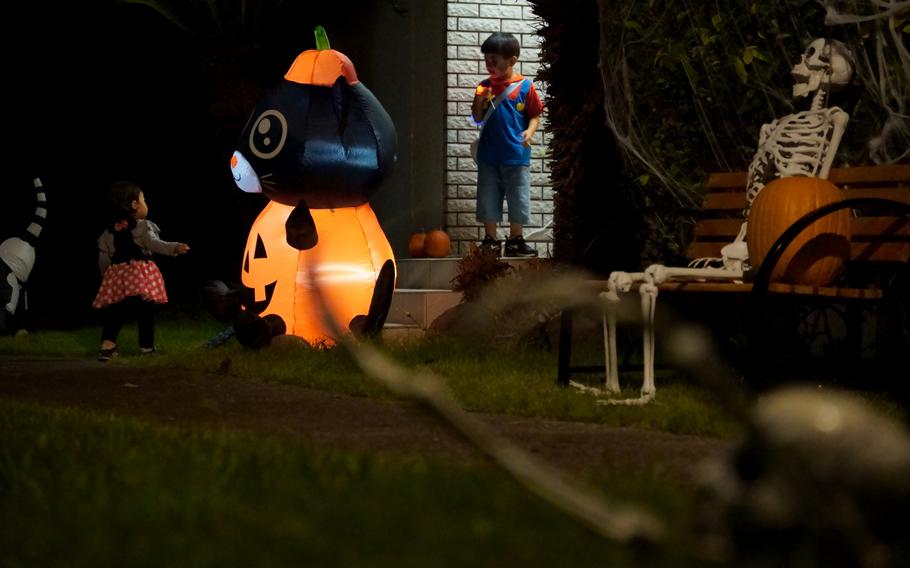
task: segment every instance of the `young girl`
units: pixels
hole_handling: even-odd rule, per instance
[[[119,182],[112,185],[107,200],[110,224],[98,240],[99,254],[99,267],[103,275],[100,288],[93,303],[93,308],[104,308],[102,337],[98,361],[108,361],[117,354],[117,337],[126,317],[137,317],[140,353],[155,352],[153,310],[154,304],[168,302],[162,274],[150,256],[154,253],[175,256],[185,254],[190,248],[184,243],[163,241],[159,238],[157,225],[147,220],[148,208],[142,191],[137,185],[127,182]]]

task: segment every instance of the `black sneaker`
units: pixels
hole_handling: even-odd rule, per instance
[[[529,246],[525,241],[521,235],[516,237],[510,237],[506,240],[504,257],[536,257],[538,254],[537,250]]]
[[[486,236],[479,246],[479,250],[483,253],[494,253],[496,257],[499,257],[501,253],[501,241],[495,239],[489,236]]]
[[[118,355],[117,349],[118,348],[114,347],[109,349],[101,349],[98,354],[97,360],[101,362],[106,362],[110,360]]]

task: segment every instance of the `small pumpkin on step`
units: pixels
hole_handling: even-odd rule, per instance
[[[408,244],[408,249],[409,253],[412,258],[422,258],[426,256],[424,250],[426,236],[426,232],[421,228],[419,231],[414,233],[409,237]]]
[[[447,233],[440,229],[435,229],[427,232],[424,242],[424,253],[427,257],[436,258],[442,258],[448,256],[451,248],[451,242]]]

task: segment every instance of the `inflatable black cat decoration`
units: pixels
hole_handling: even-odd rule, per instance
[[[392,120],[373,94],[358,79],[352,62],[343,54],[330,48],[317,28],[317,49],[299,54],[282,82],[257,103],[230,163],[236,185],[245,192],[260,193],[271,199],[252,226],[244,255],[241,280],[247,292],[244,315],[235,325],[238,339],[247,346],[260,347],[272,334],[285,333],[297,335],[314,345],[332,345],[336,339],[324,318],[331,317],[340,329],[373,336],[381,330],[390,306],[396,272],[392,250],[368,201],[389,174],[396,159],[397,138]]]

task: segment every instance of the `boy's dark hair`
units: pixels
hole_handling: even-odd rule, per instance
[[[112,260],[115,263],[144,259],[145,256],[132,237],[132,230],[136,225],[136,221],[133,217],[132,202],[138,200],[142,189],[137,185],[126,181],[113,183],[106,199],[107,219],[107,228],[113,234],[115,254]],[[127,221],[127,228],[117,231],[115,225],[123,220]]]
[[[493,32],[483,43],[480,51],[484,54],[497,54],[503,57],[519,57],[520,53],[520,45],[518,39],[510,33],[502,32]]]

